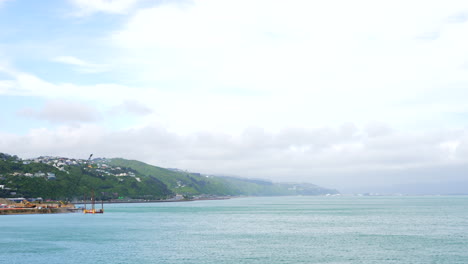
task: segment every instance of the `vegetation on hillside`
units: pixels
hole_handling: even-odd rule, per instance
[[[116,166],[121,166],[130,168],[144,175],[158,177],[172,191],[178,193],[195,195],[200,194],[227,195],[271,196],[278,195],[313,195],[336,194],[339,191],[323,188],[316,185],[305,183],[273,183],[265,180],[249,179],[237,177],[215,176],[204,176],[197,173],[193,173],[178,171],[174,171],[147,164],[139,161],[118,158],[109,160],[109,164]]]
[[[176,170],[165,169],[138,161],[121,159],[97,159],[89,161],[78,160],[68,165],[60,162],[67,158],[53,158],[32,162],[22,160],[18,157],[0,153],[0,197],[41,197],[45,199],[57,199],[64,200],[81,199],[92,190],[96,193],[97,198],[106,200],[122,198],[143,199],[147,200],[164,199],[172,197],[176,194],[180,194],[186,197],[201,196],[228,196],[249,195],[253,196],[280,195],[295,195],[299,194],[308,195],[334,194],[338,191],[323,188],[310,184],[297,184],[273,183],[268,181],[218,176],[208,176]]]
[[[23,164],[20,160],[0,159],[0,185],[3,185],[3,189],[0,189],[0,197],[41,197],[45,199],[58,199],[62,200],[81,199],[87,194],[88,198],[92,189],[99,199],[115,199],[121,197],[140,199],[164,199],[174,194],[156,177],[141,177],[139,182],[136,177],[118,177],[99,173],[95,168],[78,165],[67,166],[64,172],[50,165],[41,163],[37,163]],[[29,173],[34,174],[40,172],[55,173],[55,179],[51,180],[44,177],[33,177],[23,175]]]

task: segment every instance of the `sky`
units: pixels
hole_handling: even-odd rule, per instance
[[[273,0],[52,0],[34,1],[0,0],[0,151],[26,158],[44,155],[87,158],[91,152],[97,157],[120,157],[139,160],[158,166],[211,174],[231,175],[285,182],[308,182],[345,191],[394,192],[468,193],[468,133],[468,0],[427,1],[404,1],[338,0],[320,1],[298,0],[285,1]]]

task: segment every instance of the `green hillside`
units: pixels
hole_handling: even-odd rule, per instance
[[[117,158],[108,160],[108,163],[114,166],[120,166],[130,168],[146,176],[152,176],[157,178],[167,185],[170,190],[176,193],[193,195],[202,194],[225,195],[239,195],[262,196],[287,195],[312,195],[335,194],[339,191],[324,188],[311,184],[303,183],[299,184],[295,183],[274,183],[262,180],[255,180],[235,177],[215,176],[203,176],[192,173],[169,170],[151,165],[138,161]]]
[[[131,160],[127,160],[119,158],[108,159],[108,164],[115,166],[125,167],[133,169],[143,175],[156,177],[168,187],[174,193],[194,195],[201,194],[226,195],[239,195],[239,192],[233,191],[221,180],[206,177],[186,172],[179,172],[170,170],[147,164],[139,161]]]
[[[153,200],[171,198],[177,193],[188,197],[197,196],[237,196],[241,195],[258,196],[289,195],[311,195],[334,194],[338,191],[322,188],[312,184],[282,183],[274,183],[267,181],[233,177],[215,176],[208,176],[176,170],[170,170],[147,164],[139,161],[122,159],[121,158],[85,160],[56,157],[41,157],[30,160],[23,160],[15,156],[0,153],[0,197],[41,197],[45,199],[55,199],[66,200],[81,199],[92,190],[96,193],[97,198],[106,200],[119,198]]]
[[[0,155],[0,185],[4,185],[0,192],[0,197],[41,197],[45,199],[52,199],[69,200],[77,198],[82,199],[85,194],[90,194],[91,190],[95,190],[96,196],[100,199],[109,199],[121,197],[148,199],[158,199],[170,197],[174,194],[159,180],[155,177],[141,177],[140,182],[134,177],[117,177],[101,173],[94,168],[90,168],[83,165],[65,166],[65,170],[60,170],[55,167],[48,164],[40,163],[36,163],[24,164],[22,161],[13,159],[2,159]],[[48,179],[44,176],[34,176],[39,173],[53,173],[56,179]],[[29,174],[34,174],[32,176],[25,176]]]

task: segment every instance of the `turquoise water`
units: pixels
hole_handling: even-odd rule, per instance
[[[285,197],[241,198],[228,200],[173,203],[135,204],[119,204],[107,205],[105,215],[68,214],[0,216],[0,263],[32,263],[36,264],[75,263],[283,263],[419,263],[424,264],[437,263],[468,264],[468,196],[452,197]]]

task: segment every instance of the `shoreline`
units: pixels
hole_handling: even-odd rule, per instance
[[[234,198],[239,198],[237,197],[214,197],[210,198],[203,198],[191,199],[171,200],[130,200],[122,201],[118,200],[106,201],[95,201],[95,205],[98,205],[102,203],[105,204],[110,204],[131,203],[160,203],[181,202],[191,202],[195,201],[214,200],[226,200]],[[86,205],[90,205],[92,201],[80,201],[78,202],[70,202],[71,204],[78,205],[84,205],[86,202]]]
[[[72,207],[74,208],[67,207],[45,208],[39,208],[0,208],[0,215],[16,215],[39,214],[54,214],[71,213],[82,212],[84,208],[78,207]],[[130,204],[135,203],[161,203],[184,202],[189,202],[209,200],[226,200],[231,199],[237,197],[210,197],[208,198],[187,199],[175,200],[149,200],[145,201],[139,200],[133,200],[121,201],[117,200],[113,201],[96,201],[95,204],[97,207],[100,204],[122,204],[126,203]],[[84,205],[85,201],[78,202],[69,203],[75,205]],[[91,205],[91,201],[87,201],[86,200],[86,205]]]

